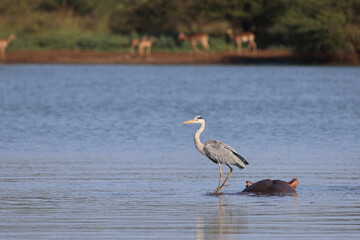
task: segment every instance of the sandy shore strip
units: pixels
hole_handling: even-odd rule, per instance
[[[51,63],[74,64],[79,64],[83,63],[90,64],[261,64],[265,63],[284,64],[289,64],[300,63],[302,60],[297,55],[290,51],[282,51],[278,50],[274,51],[259,51],[256,53],[252,53],[246,52],[241,54],[237,54],[234,52],[223,52],[195,53],[191,52],[183,53],[165,53],[155,52],[147,56],[141,56],[137,54],[130,55],[129,53],[120,52],[100,51],[61,50],[40,50],[38,51],[7,51],[7,56],[6,63],[12,64],[21,63]]]

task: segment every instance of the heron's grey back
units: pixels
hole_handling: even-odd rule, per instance
[[[204,143],[204,149],[206,156],[216,163],[225,163],[238,166],[239,168],[243,169],[248,163],[244,158],[237,153],[235,149],[223,143],[216,140],[210,140]]]

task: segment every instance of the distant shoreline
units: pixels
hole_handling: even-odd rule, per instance
[[[245,52],[241,54],[237,54],[236,52],[211,52],[207,53],[201,52],[197,53],[189,52],[176,53],[162,52],[154,52],[148,56],[140,56],[137,54],[131,55],[125,52],[97,51],[69,50],[40,50],[36,51],[31,50],[27,51],[7,51],[7,58],[6,63],[10,64],[29,63],[45,64],[48,63],[75,64],[300,64],[306,63],[303,58],[300,57],[295,53],[291,51],[281,50],[270,50],[258,51],[258,53]]]

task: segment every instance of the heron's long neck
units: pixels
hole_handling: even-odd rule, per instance
[[[195,145],[199,152],[203,154],[204,155],[205,155],[204,146],[204,145],[200,140],[200,135],[203,131],[205,128],[205,122],[202,122],[200,127],[195,133],[194,137]]]

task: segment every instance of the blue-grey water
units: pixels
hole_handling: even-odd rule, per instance
[[[109,65],[1,65],[0,70],[0,239],[360,239],[360,67],[302,66],[151,66]],[[199,126],[181,123],[201,114],[206,120],[206,128],[201,136],[202,140],[217,139],[235,148],[250,164],[245,170],[235,169],[221,195],[213,195],[218,183],[219,173],[218,166],[201,155],[194,146],[193,135]],[[289,180],[295,177],[300,180],[296,196],[254,196],[237,194],[244,189],[246,180],[256,181],[267,178]],[[225,175],[229,170],[224,166]]]

